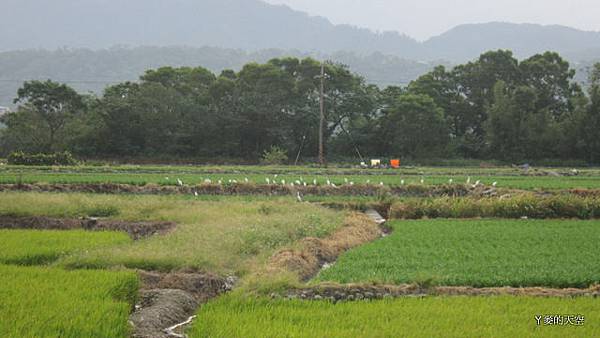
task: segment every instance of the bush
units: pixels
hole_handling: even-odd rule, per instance
[[[8,157],[8,164],[16,165],[35,166],[65,165],[77,165],[78,162],[73,156],[70,152],[65,151],[65,152],[49,154],[27,154],[23,152],[15,152],[11,153]]]
[[[276,146],[272,146],[269,150],[265,150],[265,151],[261,160],[261,163],[271,165],[278,165],[283,164],[288,161],[288,159],[287,152],[281,148]]]

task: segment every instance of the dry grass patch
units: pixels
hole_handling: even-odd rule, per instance
[[[174,230],[163,236],[156,236],[131,243],[74,255],[63,259],[59,263],[69,267],[85,267],[102,268],[114,266],[166,271],[177,270],[185,267],[225,274],[243,275],[267,261],[273,253],[306,237],[326,237],[342,224],[344,213],[305,203],[297,203],[291,198],[224,198],[208,201],[172,196],[65,194],[0,193],[0,215],[67,217],[88,216],[88,211],[103,208],[116,209],[116,214],[111,219],[135,221],[172,221],[178,224]]]
[[[268,269],[272,272],[291,271],[297,273],[301,280],[306,280],[315,275],[324,263],[332,262],[341,254],[350,249],[365,243],[370,242],[380,237],[382,232],[378,225],[363,214],[354,213],[346,218],[344,225],[328,237],[323,239],[315,238],[306,238],[300,241],[296,249],[291,249],[278,252],[271,258]]]

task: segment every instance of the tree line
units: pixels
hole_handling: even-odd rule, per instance
[[[136,82],[126,82],[107,87],[101,97],[80,94],[68,86],[48,80],[25,82],[17,93],[18,110],[1,117],[0,142],[2,156],[14,151],[48,153],[68,150],[83,158],[147,157],[154,158],[238,159],[249,162],[257,161],[265,151],[274,146],[280,147],[294,157],[299,151],[304,159],[317,156],[321,63],[311,58],[275,58],[263,64],[248,63],[238,72],[226,70],[217,75],[202,67],[165,67],[148,71]],[[552,52],[535,55],[523,61],[517,60],[509,50],[486,52],[476,60],[450,69],[440,66],[404,87],[390,86],[383,89],[369,83],[342,64],[326,63],[325,94],[326,125],[324,131],[327,155],[331,159],[385,156],[416,159],[449,158],[490,159],[515,162],[546,159],[573,160],[600,163],[600,63],[591,70],[587,89],[574,82],[575,72],[561,56]]]

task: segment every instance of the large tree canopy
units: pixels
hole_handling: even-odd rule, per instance
[[[3,154],[16,150],[41,152],[69,150],[85,157],[110,157],[195,158],[210,161],[233,159],[254,162],[268,149],[276,145],[291,154],[301,153],[303,158],[316,157],[317,149],[320,103],[321,63],[313,59],[279,58],[263,64],[249,63],[238,72],[226,70],[217,76],[203,67],[162,68],[147,71],[136,83],[128,82],[107,87],[102,97],[81,96],[68,86],[52,82],[26,82],[18,92],[19,110],[3,117],[1,122],[7,127],[0,129],[0,149]],[[381,88],[368,84],[344,65],[325,62],[324,95],[326,125],[325,136],[327,155],[335,159],[380,156],[421,158],[458,157],[518,161],[542,159],[577,159],[600,162],[600,65],[590,75],[590,84],[586,92],[572,80],[575,73],[560,55],[550,52],[533,56],[520,62],[508,51],[489,51],[472,62],[450,69],[440,66],[404,87]]]

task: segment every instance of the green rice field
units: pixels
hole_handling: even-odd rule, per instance
[[[0,265],[0,337],[66,337],[70,338],[89,337],[127,337],[131,332],[128,317],[134,303],[139,283],[134,272],[86,271],[70,271],[41,267],[21,267]]]
[[[233,296],[226,296],[203,307],[199,313],[199,318],[190,331],[190,337],[329,337],[511,337],[595,337],[600,335],[600,307],[597,300],[592,298],[567,298],[493,297],[442,297],[408,298],[367,302],[349,302],[333,304],[326,301],[299,301],[246,298]],[[585,319],[583,326],[566,325],[562,326],[538,326],[535,317],[549,314],[582,315]]]
[[[49,170],[30,168],[21,169],[13,168],[0,170],[0,184],[35,183],[87,184],[100,183],[114,183],[140,185],[152,184],[167,185],[177,185],[179,180],[188,185],[211,183],[216,184],[250,183],[257,184],[292,184],[325,185],[329,183],[337,185],[352,184],[361,185],[368,184],[377,185],[382,183],[386,185],[429,185],[474,183],[478,181],[487,185],[496,183],[498,187],[529,190],[540,189],[550,190],[579,188],[592,189],[600,188],[600,173],[593,171],[577,176],[523,176],[517,171],[506,169],[448,169],[443,172],[439,169],[407,170],[377,170],[373,171],[357,170],[348,170],[340,172],[326,170],[322,171],[310,170],[293,174],[274,174],[268,170],[242,170],[224,169],[220,172],[208,169],[184,170],[180,168],[158,171],[144,168],[110,171],[92,170],[87,167],[77,167],[70,171],[65,169]]]
[[[486,287],[491,286],[516,286],[583,287],[600,282],[600,245],[600,221],[528,220],[441,220],[397,221],[389,223],[394,232],[386,238],[367,244],[342,255],[333,267],[324,271],[317,277],[317,281],[333,281],[341,283],[363,282],[404,283],[433,283],[441,285]]]
[[[66,255],[78,252],[103,248],[110,246],[129,244],[131,241],[128,235],[123,232],[87,232],[82,230],[64,231],[11,230],[0,230],[0,263],[8,264],[27,265],[40,265],[50,263]]]

